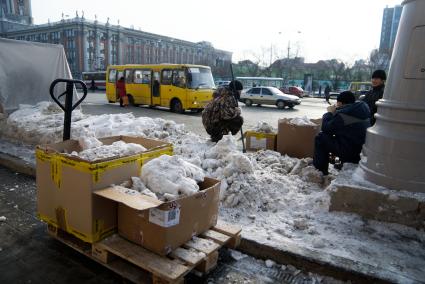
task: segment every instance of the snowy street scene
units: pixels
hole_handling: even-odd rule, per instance
[[[128,23],[134,13],[116,7],[116,15],[127,15],[128,19],[93,20],[79,8],[60,0],[49,8],[46,1],[0,1],[0,283],[389,283],[425,283],[425,157],[422,150],[425,145],[425,72],[423,44],[425,0],[391,1],[370,5],[367,15],[373,28],[368,51],[354,43],[345,51],[333,37],[316,39],[314,27],[330,30],[330,22],[308,22],[314,16],[307,11],[301,24],[276,30],[262,23],[259,31],[254,30],[261,41],[269,32],[280,38],[259,46],[240,28],[240,44],[204,32],[211,25],[197,16],[192,19],[202,26],[202,42],[176,30],[174,38],[162,34],[174,34],[169,28],[146,26],[143,30]],[[62,19],[42,22],[46,9],[55,13],[76,8],[75,17],[62,13]],[[100,14],[99,4],[112,14],[109,4],[94,0],[86,9]],[[200,13],[191,1],[183,0],[186,16]],[[345,14],[337,1],[325,0],[335,14]],[[182,12],[172,4],[163,15],[171,21],[177,15],[169,14],[168,9]],[[347,24],[345,31],[334,30],[341,34],[359,32]],[[352,12],[368,2],[349,3]],[[250,7],[239,7],[245,16],[255,12]],[[287,9],[295,11],[300,4],[288,4]],[[324,11],[322,7],[309,3],[313,10]],[[386,28],[388,18],[396,23]],[[34,23],[33,14],[41,18]]]

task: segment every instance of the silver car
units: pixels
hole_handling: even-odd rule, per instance
[[[286,94],[274,87],[253,87],[242,92],[240,99],[241,102],[245,103],[246,106],[251,106],[252,104],[263,105],[261,104],[268,105],[276,105],[280,109],[287,107],[292,108],[296,105],[299,105],[301,102],[300,98],[294,95]]]

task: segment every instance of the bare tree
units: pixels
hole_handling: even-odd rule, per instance
[[[370,75],[375,70],[379,69],[388,70],[389,66],[390,56],[390,54],[383,52],[379,52],[379,50],[377,49],[373,49],[375,50],[372,50],[369,56],[367,64],[369,67]]]
[[[332,82],[333,88],[335,90],[337,90],[339,87],[340,82],[343,78],[345,71],[345,65],[341,60],[333,59],[332,60],[328,60],[327,63],[328,68],[331,70],[330,78]]]

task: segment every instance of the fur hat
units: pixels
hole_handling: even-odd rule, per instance
[[[343,104],[351,104],[355,102],[355,98],[354,94],[350,91],[343,91],[345,92],[341,92],[337,97],[337,102],[341,102]]]
[[[236,91],[243,90],[243,86],[241,82],[237,80],[232,80],[229,84],[229,88],[232,90],[238,90]]]
[[[386,74],[387,73],[383,70],[375,70],[373,73],[371,78],[378,78],[385,81],[387,77]]]

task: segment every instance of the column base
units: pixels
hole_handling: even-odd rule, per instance
[[[355,213],[365,218],[374,220],[401,224],[419,229],[425,229],[425,193],[415,193],[404,191],[399,191],[364,187],[360,186],[346,185],[335,185],[330,192],[331,197],[330,202],[329,211],[339,211],[351,213]]]

